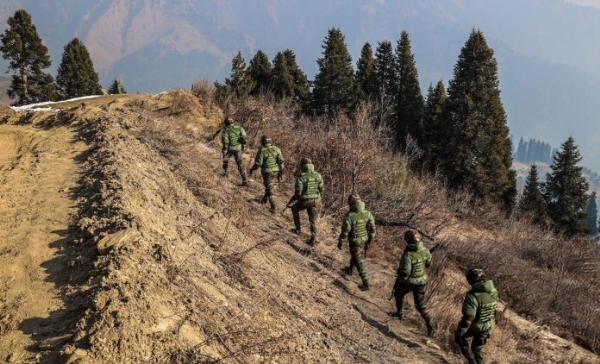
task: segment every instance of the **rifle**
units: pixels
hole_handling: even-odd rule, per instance
[[[282,212],[283,213],[289,208],[291,208],[294,204],[294,203],[297,199],[298,198],[294,195],[289,201],[286,205]]]
[[[379,225],[384,226],[405,227],[415,230],[421,234],[423,236],[428,239],[432,241],[435,241],[435,239],[418,228],[414,227],[414,226],[407,222],[394,222],[378,219],[376,219],[376,224]],[[409,222],[410,220],[414,214],[407,219]]]

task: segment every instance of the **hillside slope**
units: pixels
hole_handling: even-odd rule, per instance
[[[219,127],[220,111],[181,91],[161,94],[108,97],[55,105],[56,112],[32,111],[4,117],[8,123],[0,125],[1,145],[15,145],[16,135],[40,135],[40,139],[53,137],[53,143],[28,143],[36,148],[5,147],[1,163],[3,198],[0,210],[3,227],[2,263],[0,295],[1,351],[14,353],[1,358],[9,362],[30,362],[109,363],[118,362],[199,363],[320,362],[355,363],[461,363],[442,327],[438,327],[439,334],[430,341],[424,334],[424,327],[412,307],[407,308],[407,319],[401,323],[386,316],[394,307],[389,299],[395,267],[371,258],[366,260],[373,288],[367,292],[358,290],[359,278],[339,274],[350,255],[334,247],[339,223],[324,215],[318,223],[322,238],[314,249],[287,231],[292,225],[289,211],[272,215],[258,202],[263,186],[257,181],[244,189],[234,172],[226,179],[220,176],[220,155],[211,138]],[[486,352],[494,363],[596,363],[599,358],[506,311]],[[23,239],[8,238],[51,229],[46,235],[30,236],[42,253],[31,265],[23,265],[19,249]],[[464,283],[450,264],[444,272],[448,284],[464,291]],[[23,283],[12,280],[18,267],[32,272]],[[289,182],[280,184],[280,207],[291,192]],[[32,301],[38,296],[35,309],[18,303]],[[55,301],[44,300],[44,290],[55,296]],[[20,302],[12,292],[23,288]],[[38,218],[27,218],[27,213],[36,210]],[[28,167],[27,159],[35,161],[35,169]],[[47,268],[50,274],[39,274],[40,267]]]

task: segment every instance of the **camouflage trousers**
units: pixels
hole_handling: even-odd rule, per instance
[[[225,173],[227,175],[229,160],[232,156],[233,157],[237,166],[239,172],[241,177],[244,182],[247,180],[245,166],[244,168],[243,162],[241,157],[242,153],[242,151],[230,151],[223,157],[222,166]]]
[[[262,202],[266,204],[267,200],[270,204],[271,210],[276,210],[276,204],[274,200],[274,186],[277,176],[278,172],[271,172],[269,173],[262,173],[263,183],[265,190],[264,196]]]
[[[356,245],[350,244],[350,248],[351,258],[348,268],[348,274],[351,275],[354,267],[356,267],[358,271],[359,275],[363,282],[363,284],[368,285],[368,279],[366,271],[363,264],[364,256],[364,245]]]
[[[467,359],[469,364],[479,364],[483,363],[483,359],[482,352],[483,347],[491,336],[491,330],[482,331],[468,330],[466,334],[461,338],[456,338],[456,341],[459,347],[461,352]],[[472,338],[472,342],[470,348],[467,339]]]
[[[418,285],[400,281],[396,281],[394,288],[394,295],[396,303],[397,312],[402,313],[404,297],[408,294],[412,292],[413,296],[414,302],[415,307],[422,316],[426,309],[424,301],[425,291],[425,284],[420,284]]]
[[[316,223],[318,216],[318,200],[297,200],[292,207],[292,212],[295,228],[296,230],[301,231],[300,211],[307,210],[310,225],[310,229],[311,235],[315,236],[317,232]]]

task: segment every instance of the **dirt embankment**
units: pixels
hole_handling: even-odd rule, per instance
[[[262,363],[266,362],[319,363],[461,363],[461,358],[450,349],[447,337],[427,338],[419,317],[410,306],[403,323],[386,316],[394,308],[389,298],[395,268],[367,259],[372,288],[368,293],[358,290],[359,278],[340,275],[350,256],[335,247],[338,224],[325,216],[319,221],[320,243],[313,249],[287,230],[292,227],[289,211],[272,216],[258,201],[263,189],[258,181],[243,189],[236,173],[221,178],[219,153],[205,137],[215,132],[220,115],[218,110],[202,105],[183,92],[111,98],[62,105],[61,113],[47,113],[26,119],[43,128],[26,125],[0,125],[1,221],[0,259],[3,265],[0,276],[0,351],[2,360],[15,362],[126,363],[150,362],[165,363]],[[502,330],[485,350],[496,363],[570,362],[593,363],[597,358],[566,342],[560,345],[521,334],[526,346],[541,342],[534,359],[532,348],[519,348],[519,342],[504,342]],[[281,207],[291,192],[289,184],[282,184],[278,200]]]

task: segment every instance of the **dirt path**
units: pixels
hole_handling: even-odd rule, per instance
[[[59,287],[64,280],[65,259],[62,259],[59,251],[69,234],[70,216],[75,213],[77,207],[70,195],[70,189],[76,186],[78,176],[75,158],[87,148],[83,142],[74,142],[75,133],[64,126],[45,130],[29,126],[0,125],[0,225],[0,323],[0,362],[28,362],[34,360],[40,342],[46,337],[62,330],[65,322],[61,317],[65,310]]]

